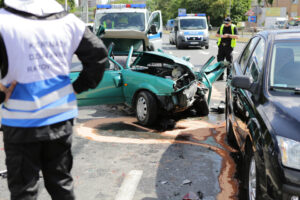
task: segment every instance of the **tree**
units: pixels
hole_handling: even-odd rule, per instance
[[[251,0],[233,0],[231,8],[231,18],[234,23],[247,20],[247,16],[245,16],[245,14],[251,7]]]
[[[273,0],[258,0],[258,2],[259,6],[262,2],[263,1],[267,7],[272,6],[273,2]]]

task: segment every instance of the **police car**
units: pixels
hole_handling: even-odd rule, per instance
[[[162,34],[163,28],[161,11],[155,11],[151,13],[146,9],[146,4],[102,4],[97,6],[94,24],[94,33],[97,33],[99,26],[101,25],[105,28],[105,32],[115,32],[127,30],[132,32],[133,38],[135,33],[136,32],[142,32],[147,35],[149,41],[149,45],[147,46],[147,50],[156,50],[162,48]],[[116,41],[112,38],[105,40],[105,39],[114,34],[106,34],[103,36],[106,45],[110,45],[108,43],[114,42],[117,47],[120,40]]]
[[[204,46],[207,50],[209,47],[209,33],[207,19],[205,14],[200,13],[198,14],[183,14],[178,16],[175,20],[174,28],[175,40],[175,44],[178,49],[184,48],[190,46],[199,46],[203,47]]]

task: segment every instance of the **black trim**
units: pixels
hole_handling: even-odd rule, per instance
[[[1,76],[2,80],[7,74],[8,70],[8,58],[6,50],[6,48],[1,32],[0,34],[0,66]]]

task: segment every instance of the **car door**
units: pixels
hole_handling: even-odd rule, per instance
[[[99,105],[104,104],[113,104],[124,103],[124,99],[122,83],[122,69],[114,60],[110,58],[109,62],[108,62],[102,79],[99,85],[95,89],[91,89],[82,93],[77,95],[77,101],[79,106]],[[70,77],[72,81],[76,80],[79,74],[82,69],[78,63],[76,69],[71,70]],[[76,61],[71,64],[76,65]]]
[[[236,62],[235,61],[231,71],[232,74],[229,77],[229,79],[227,87],[227,93],[226,91],[229,107],[228,105],[230,115],[229,115],[233,130],[236,136],[237,141],[240,147],[243,143],[243,139],[245,126],[243,123],[245,115],[245,110],[243,102],[244,98],[241,100],[242,97],[247,94],[244,90],[235,88],[231,86],[230,81],[231,77],[237,75],[243,75],[245,71],[246,67],[253,63],[251,59],[253,51],[255,48],[260,39],[259,37],[253,37],[248,43],[244,49],[243,52]]]
[[[238,133],[238,140],[240,147],[244,146],[245,140],[249,134],[252,139],[251,133],[258,131],[255,129],[260,129],[260,117],[258,117],[258,113],[256,109],[257,103],[254,96],[250,91],[241,89],[234,89],[233,106],[235,121],[236,126],[235,127],[235,132]],[[243,74],[253,80],[254,83],[258,83],[260,81],[264,61],[265,49],[265,39],[257,37],[258,41],[250,55],[248,59],[247,64],[244,70]]]
[[[154,11],[151,15],[148,22],[147,29],[147,36],[148,36],[151,49],[152,50],[162,49],[162,37],[163,27],[161,11]],[[152,32],[151,30],[151,26],[152,26],[155,25],[156,27],[156,32]]]

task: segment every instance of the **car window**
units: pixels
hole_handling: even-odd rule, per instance
[[[270,75],[270,85],[272,86],[289,87],[294,87],[299,88],[300,86],[300,50],[300,41],[290,40],[292,41],[284,42],[279,42],[275,43],[272,51]]]
[[[240,56],[239,64],[242,70],[243,71],[244,71],[247,64],[250,56],[252,52],[252,51],[257,43],[259,39],[259,37],[255,37],[251,39],[244,50],[241,57]]]
[[[259,71],[260,73],[261,71],[263,66],[263,62],[265,47],[265,43],[264,39],[260,39],[259,43],[258,43],[253,52],[248,62],[245,72],[245,74],[251,76],[255,82],[258,80]]]

